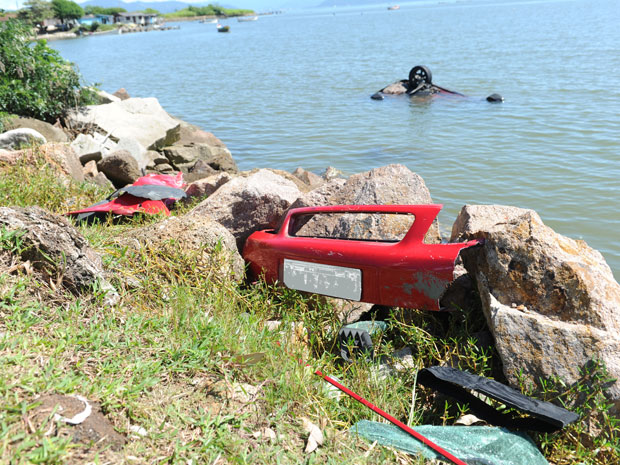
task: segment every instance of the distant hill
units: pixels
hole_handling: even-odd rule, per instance
[[[142,11],[148,8],[151,8],[156,10],[163,14],[181,10],[189,6],[206,6],[210,3],[218,3],[214,1],[209,2],[209,1],[198,3],[192,3],[176,1],[146,2],[141,1],[133,2],[126,2],[119,0],[88,0],[82,3],[78,2],[82,8],[89,5],[98,6],[105,8],[119,7],[125,9],[129,12],[138,11]]]
[[[325,0],[317,6],[320,7],[331,7],[335,6],[344,7],[361,6],[377,4],[396,4],[399,2],[395,0],[393,3],[385,0]],[[412,1],[408,0],[406,1]]]

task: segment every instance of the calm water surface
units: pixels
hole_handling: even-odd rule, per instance
[[[110,93],[124,86],[132,96],[156,96],[167,111],[214,133],[228,145],[241,169],[272,167],[292,170],[299,166],[321,173],[329,164],[349,174],[391,163],[402,163],[424,178],[435,201],[446,205],[439,218],[447,230],[463,204],[505,204],[535,209],[547,225],[570,237],[583,239],[602,252],[616,276],[620,278],[620,56],[620,2],[615,0],[541,1],[500,2],[475,0],[466,2],[404,4],[399,11],[388,11],[384,6],[350,9],[315,10],[262,17],[256,22],[239,23],[230,19],[231,34],[217,34],[213,24],[180,23],[181,30],[95,37],[50,43],[67,59],[75,62],[88,82],[96,82]],[[402,97],[373,102],[368,96],[394,80],[406,77],[411,66],[427,64],[437,84],[470,95],[469,99],[410,100]],[[483,98],[496,91],[507,99],[502,105],[486,103]]]

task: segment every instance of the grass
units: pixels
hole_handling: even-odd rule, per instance
[[[158,221],[157,217],[140,217],[122,224],[102,223],[78,228],[103,258],[112,283],[122,296],[119,303],[110,309],[102,305],[102,295],[96,290],[78,297],[46,281],[19,261],[20,235],[0,229],[0,463],[44,463],[309,463],[391,463],[406,464],[425,463],[422,459],[371,444],[346,433],[358,419],[379,420],[371,411],[346,396],[337,401],[313,371],[319,368],[401,420],[415,424],[451,424],[467,409],[416,385],[414,369],[395,372],[384,377],[378,375],[376,361],[359,359],[353,364],[341,365],[335,356],[337,331],[341,325],[331,305],[324,300],[262,283],[248,284],[223,281],[196,264],[198,252],[171,247],[134,249],[124,246],[121,238],[128,230]],[[493,348],[482,346],[472,335],[486,329],[481,313],[470,310],[443,315],[396,309],[389,311],[387,330],[375,336],[376,354],[388,356],[403,346],[413,347],[413,363],[417,368],[448,361],[474,373],[501,379],[501,365]],[[556,464],[611,464],[620,461],[618,420],[607,415],[604,388],[607,382],[604,366],[593,364],[578,385],[566,386],[559,380],[546,380],[546,398],[562,402],[582,415],[580,421],[558,433],[532,436],[549,461]],[[0,205],[38,205],[58,214],[97,201],[108,193],[87,185],[64,184],[48,163],[36,156],[27,163],[0,167]],[[31,420],[39,395],[76,393],[101,403],[103,413],[129,442],[120,450],[72,442],[68,426],[50,429],[51,421],[34,424]],[[312,454],[304,454],[306,434],[301,427],[304,416],[324,430],[325,444]],[[264,438],[266,427],[275,432],[275,439]],[[145,429],[144,437],[131,431],[135,426]],[[277,329],[271,329],[267,321],[282,321]],[[411,407],[412,392],[416,395],[415,409]],[[178,209],[177,215],[187,211],[191,205]]]

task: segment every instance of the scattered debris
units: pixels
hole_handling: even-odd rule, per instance
[[[71,418],[65,417],[56,412],[53,417],[55,421],[61,421],[73,425],[77,425],[82,423],[90,416],[92,412],[92,408],[87,399],[79,395],[73,396],[67,396],[76,398],[84,404],[84,410],[76,414]],[[59,406],[58,410],[61,412],[63,411],[63,407]]]
[[[166,217],[170,215],[169,207],[178,200],[187,197],[182,187],[185,185],[182,178],[182,173],[178,173],[177,176],[152,174],[138,178],[132,185],[117,190],[106,199],[87,208],[67,213],[67,215],[75,215],[78,221],[90,221],[104,214],[111,213],[118,215],[131,216],[135,213],[157,214],[162,212]]]
[[[472,411],[481,418],[495,425],[544,432],[552,432],[562,428],[577,420],[579,416],[575,413],[550,403],[530,398],[511,388],[496,381],[453,368],[444,366],[436,366],[418,371],[418,383],[450,396],[463,403],[467,403]],[[491,406],[469,392],[465,389],[470,389],[531,415],[530,417],[521,418],[510,414],[501,413]]]
[[[307,418],[302,418],[302,423],[304,431],[308,433],[308,437],[305,449],[305,453],[311,453],[324,443],[324,437],[322,432],[320,428],[314,424]]]
[[[130,425],[128,429],[133,433],[141,437],[145,437],[149,433],[147,433],[146,429],[138,425]]]
[[[467,464],[424,436],[414,430],[394,417],[379,408],[333,379],[333,378],[323,374],[320,370],[316,370],[315,374],[364,405],[395,425],[402,430],[443,456],[457,465],[467,465]]]
[[[378,331],[385,331],[387,324],[382,321],[360,321],[345,326],[338,332],[338,339],[340,350],[340,356],[346,361],[351,361],[351,357],[353,353],[364,356],[373,356],[373,345],[371,336]]]

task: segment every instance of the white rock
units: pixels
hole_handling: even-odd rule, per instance
[[[90,161],[99,161],[102,157],[102,146],[95,140],[93,136],[86,134],[79,134],[71,144],[71,147],[79,158],[81,163],[84,165]]]
[[[0,134],[0,149],[15,150],[32,145],[41,145],[47,143],[45,137],[35,130],[28,128],[17,128]]]
[[[70,125],[77,127],[81,125],[93,125],[101,131],[110,134],[116,140],[126,137],[134,138],[147,149],[155,149],[172,144],[179,138],[180,124],[168,115],[155,98],[132,98],[103,105],[94,105],[78,110],[70,112],[67,118]]]

